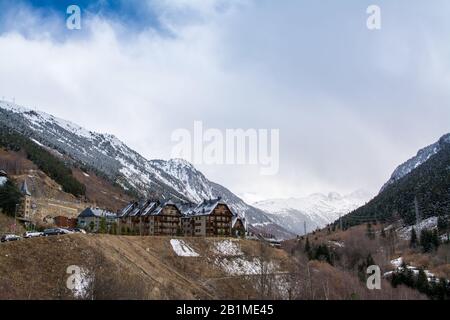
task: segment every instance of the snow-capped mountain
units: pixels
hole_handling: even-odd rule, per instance
[[[10,102],[0,101],[0,124],[13,129],[20,133],[25,135],[37,143],[56,152],[60,155],[94,169],[104,174],[112,181],[120,185],[125,189],[135,192],[141,197],[146,197],[150,196],[177,199],[196,203],[209,198],[220,197],[227,201],[232,209],[242,216],[246,216],[248,223],[254,224],[263,231],[268,231],[281,238],[286,238],[293,236],[287,230],[273,223],[271,219],[262,211],[247,204],[241,199],[224,187],[210,181],[190,163],[184,160],[175,159],[167,161],[163,160],[148,160],[129,147],[113,135],[97,133],[87,130],[76,124],[53,116],[46,113],[26,108]]]
[[[309,196],[301,198],[277,199],[261,201],[254,204],[255,207],[270,213],[269,217],[276,223],[282,225],[291,232],[301,235],[305,234],[304,229],[306,223],[307,232],[314,231],[317,227],[321,228],[350,212],[363,205],[370,199],[370,195],[363,191],[356,191],[356,192],[343,196],[337,193],[330,193],[326,195],[319,193],[313,194]]]
[[[422,149],[418,151],[417,155],[398,166],[391,176],[391,178],[385,183],[380,192],[381,192],[394,183],[410,173],[424,163],[429,160],[432,156],[436,154],[442,150],[442,144],[450,144],[450,134],[447,134],[442,137],[437,142]]]

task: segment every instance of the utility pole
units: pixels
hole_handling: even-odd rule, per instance
[[[14,224],[14,234],[16,234],[17,220],[17,216],[18,208],[19,204],[16,204],[15,209]]]
[[[307,224],[305,220],[304,222],[304,235],[308,234],[307,233]]]
[[[343,228],[342,227],[342,219],[340,214],[339,218],[340,228],[341,232]]]
[[[415,196],[414,201],[415,210],[416,220],[416,224],[419,224],[421,220],[420,215],[419,207],[418,202],[417,196]]]

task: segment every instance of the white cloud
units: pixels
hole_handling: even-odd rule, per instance
[[[0,35],[0,96],[15,96],[18,103],[30,105],[78,123],[92,130],[113,133],[148,158],[166,158],[170,156],[172,129],[192,127],[194,120],[201,120],[210,128],[279,128],[281,135],[280,175],[272,177],[260,176],[257,167],[200,166],[209,178],[223,184],[239,194],[247,194],[252,198],[294,196],[334,190],[344,193],[360,188],[376,191],[395,167],[427,143],[431,143],[447,131],[450,113],[447,85],[450,78],[449,47],[446,41],[450,23],[442,21],[439,31],[428,26],[430,12],[440,11],[436,5],[418,25],[388,18],[401,11],[397,6],[380,5],[393,11],[385,15],[386,22],[379,34],[368,34],[365,25],[365,6],[336,5],[324,8],[310,2],[287,1],[283,2],[221,1],[158,0],[149,2],[148,10],[155,10],[168,33],[149,28],[133,33],[120,23],[93,17],[85,18],[82,33],[65,33],[62,39],[50,37],[65,27],[58,19],[42,18],[22,8],[21,15],[28,17],[18,31],[28,30],[27,34],[8,32]]]

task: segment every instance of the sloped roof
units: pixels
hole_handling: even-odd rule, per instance
[[[238,221],[242,221],[241,222],[244,226],[244,219],[242,219],[242,218],[238,216],[234,216],[232,219],[232,226],[233,228]]]
[[[169,205],[173,205],[179,209],[177,204],[170,200],[162,202],[163,201],[152,201],[148,200],[144,201],[137,203],[138,202],[131,203],[119,212],[119,217],[123,218],[128,217],[151,216],[155,215],[159,215],[163,209],[165,207]]]
[[[86,208],[86,209],[82,211],[78,217],[79,218],[97,217],[102,218],[117,218],[117,215],[114,213],[104,210],[97,208]]]
[[[131,210],[133,209],[136,204],[136,203],[133,202],[129,204],[119,212],[118,216],[120,217],[124,217],[128,215]]]
[[[23,195],[31,196],[31,194],[28,188],[27,182],[25,178],[24,182],[23,182],[20,190]]]
[[[119,212],[118,216],[122,218],[129,217],[150,216],[159,215],[165,206],[171,205],[175,206],[181,213],[184,217],[197,216],[203,216],[212,214],[215,208],[220,204],[225,205],[229,208],[227,204],[219,198],[217,199],[205,200],[199,204],[195,204],[180,202],[175,203],[171,200],[163,201],[150,201],[150,200],[138,202],[134,202],[129,204],[123,209]],[[237,217],[237,215],[230,210],[233,215]]]
[[[188,209],[187,211],[182,213],[188,216],[203,216],[212,214],[214,210],[219,204],[224,205],[225,205],[229,208],[227,204],[219,198],[215,199],[205,200],[192,209]],[[231,213],[232,212],[233,216],[235,215],[230,209]]]
[[[156,208],[158,206],[158,202],[149,202],[147,206],[141,210],[141,216],[147,216],[151,214]]]
[[[150,215],[155,216],[155,215],[159,215],[166,206],[172,205],[176,207],[180,212],[182,215],[182,213],[178,207],[172,200],[169,200],[159,204],[150,214]]]

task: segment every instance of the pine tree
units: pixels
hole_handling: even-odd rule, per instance
[[[11,181],[7,180],[5,184],[0,187],[0,210],[3,210],[3,212],[11,216],[14,216],[16,209],[16,205],[22,203],[22,195],[16,185]]]
[[[429,285],[428,279],[423,269],[424,268],[420,268],[415,287],[422,293],[427,294],[429,293],[430,286]]]
[[[375,233],[372,227],[372,225],[373,224],[369,223],[367,225],[367,230],[366,234],[368,238],[372,240],[375,239]]]
[[[421,232],[420,240],[420,244],[422,247],[423,252],[428,253],[426,252],[431,252],[433,249],[433,234],[431,231],[424,229]]]
[[[309,239],[307,236],[305,246],[305,250],[304,248],[306,254],[307,254],[309,259],[313,258],[312,257],[311,248],[310,242],[309,244]]]
[[[415,228],[412,228],[411,232],[410,245],[411,248],[416,248],[417,246],[418,239],[417,238],[417,234],[415,230]]]
[[[439,216],[438,219],[437,226],[439,231],[442,232],[446,232],[448,228],[448,218],[444,216]]]
[[[375,265],[376,264],[371,254],[369,253],[366,259],[366,267],[368,267],[372,265]]]
[[[106,218],[102,217],[99,224],[99,232],[102,233],[107,233],[107,231]]]
[[[437,250],[437,249],[440,245],[440,240],[438,232],[438,230],[434,230],[432,234],[432,239],[431,237],[432,244],[434,249]]]

